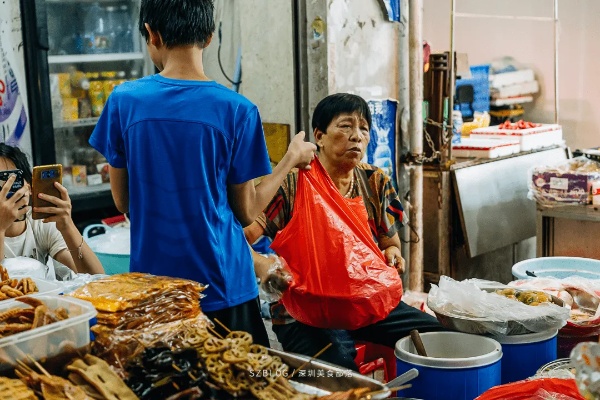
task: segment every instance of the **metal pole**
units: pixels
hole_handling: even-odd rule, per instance
[[[399,90],[398,97],[400,110],[399,115],[399,128],[397,131],[396,148],[396,152],[398,171],[398,188],[401,199],[404,199],[406,194],[410,189],[410,182],[409,180],[410,168],[409,164],[403,164],[400,159],[402,154],[405,154],[410,148],[409,126],[410,120],[410,95],[409,91],[410,79],[409,56],[409,8],[408,1],[400,1],[399,40],[398,60],[399,78]],[[402,254],[406,261],[406,265],[410,265],[410,247],[409,243],[411,235],[411,230],[406,224],[401,235],[405,239],[402,243]],[[404,278],[406,282],[405,286],[408,287],[408,282],[409,276],[405,273]],[[408,207],[406,212],[409,212]]]
[[[449,88],[448,92],[449,96],[448,103],[448,117],[449,121],[448,128],[449,129],[448,136],[449,140],[452,140],[453,119],[452,114],[454,106],[455,84],[455,29],[454,25],[456,12],[456,0],[451,0],[450,36],[450,53],[448,58],[449,80]],[[448,145],[448,160],[452,159],[452,146]],[[442,153],[442,159],[444,156]]]
[[[559,66],[558,50],[559,40],[558,9],[558,0],[554,0],[554,90],[554,98],[555,124],[559,124],[559,89],[558,84],[559,78],[558,76]]]
[[[411,142],[411,152],[419,158],[423,152],[423,118],[422,113],[423,91],[423,59],[422,28],[423,0],[411,0],[409,7],[409,51],[410,85],[409,91],[410,97],[410,121],[409,126]],[[423,208],[423,166],[419,161],[414,167],[411,175],[410,190],[411,207],[410,212],[410,218],[416,237],[411,243],[410,250],[409,281],[410,290],[423,291]]]

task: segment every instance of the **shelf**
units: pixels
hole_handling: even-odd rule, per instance
[[[109,62],[120,61],[143,60],[145,55],[141,52],[132,52],[130,53],[117,53],[95,54],[84,54],[62,55],[58,55],[48,56],[48,64],[61,64],[84,63]]]
[[[93,118],[88,118],[73,120],[61,120],[55,119],[54,126],[55,129],[65,128],[86,127],[91,126],[95,126],[99,119],[97,116]]]

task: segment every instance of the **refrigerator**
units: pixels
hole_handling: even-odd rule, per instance
[[[145,43],[138,30],[139,0],[11,0],[0,3],[1,48],[0,71],[7,88],[19,88],[12,91],[10,101],[6,101],[8,90],[3,94],[4,105],[0,105],[0,139],[19,146],[28,154],[33,165],[63,164],[63,184],[68,188],[73,208],[73,219],[77,223],[95,216],[108,217],[102,213],[116,212],[110,190],[107,162],[102,155],[89,146],[88,141],[108,96],[120,83],[154,73],[154,68],[148,56]],[[3,86],[0,80],[0,95]]]

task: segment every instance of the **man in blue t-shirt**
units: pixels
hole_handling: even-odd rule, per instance
[[[269,344],[260,316],[257,287],[250,250],[241,227],[252,223],[272,198],[289,170],[297,166],[305,169],[314,156],[315,145],[304,141],[303,131],[294,137],[283,160],[271,171],[260,117],[256,106],[244,97],[209,79],[203,72],[202,51],[210,43],[214,29],[212,0],[142,0],[140,10],[139,28],[147,43],[149,55],[161,73],[119,85],[110,96],[90,140],[90,144],[106,157],[110,165],[111,190],[118,211],[131,213],[131,271],[188,278],[209,285],[201,302],[202,310],[211,319],[217,318],[231,330],[244,330],[253,334],[255,343]],[[261,183],[255,187],[253,179],[265,175]]]

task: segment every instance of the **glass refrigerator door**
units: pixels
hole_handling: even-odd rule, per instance
[[[110,196],[110,186],[106,159],[88,144],[88,140],[109,95],[116,86],[128,80],[137,79],[154,71],[146,52],[146,47],[137,27],[139,8],[139,0],[104,1],[46,0],[48,31],[48,60],[56,158],[56,162],[63,165],[63,180],[72,199],[91,197],[102,192]]]

